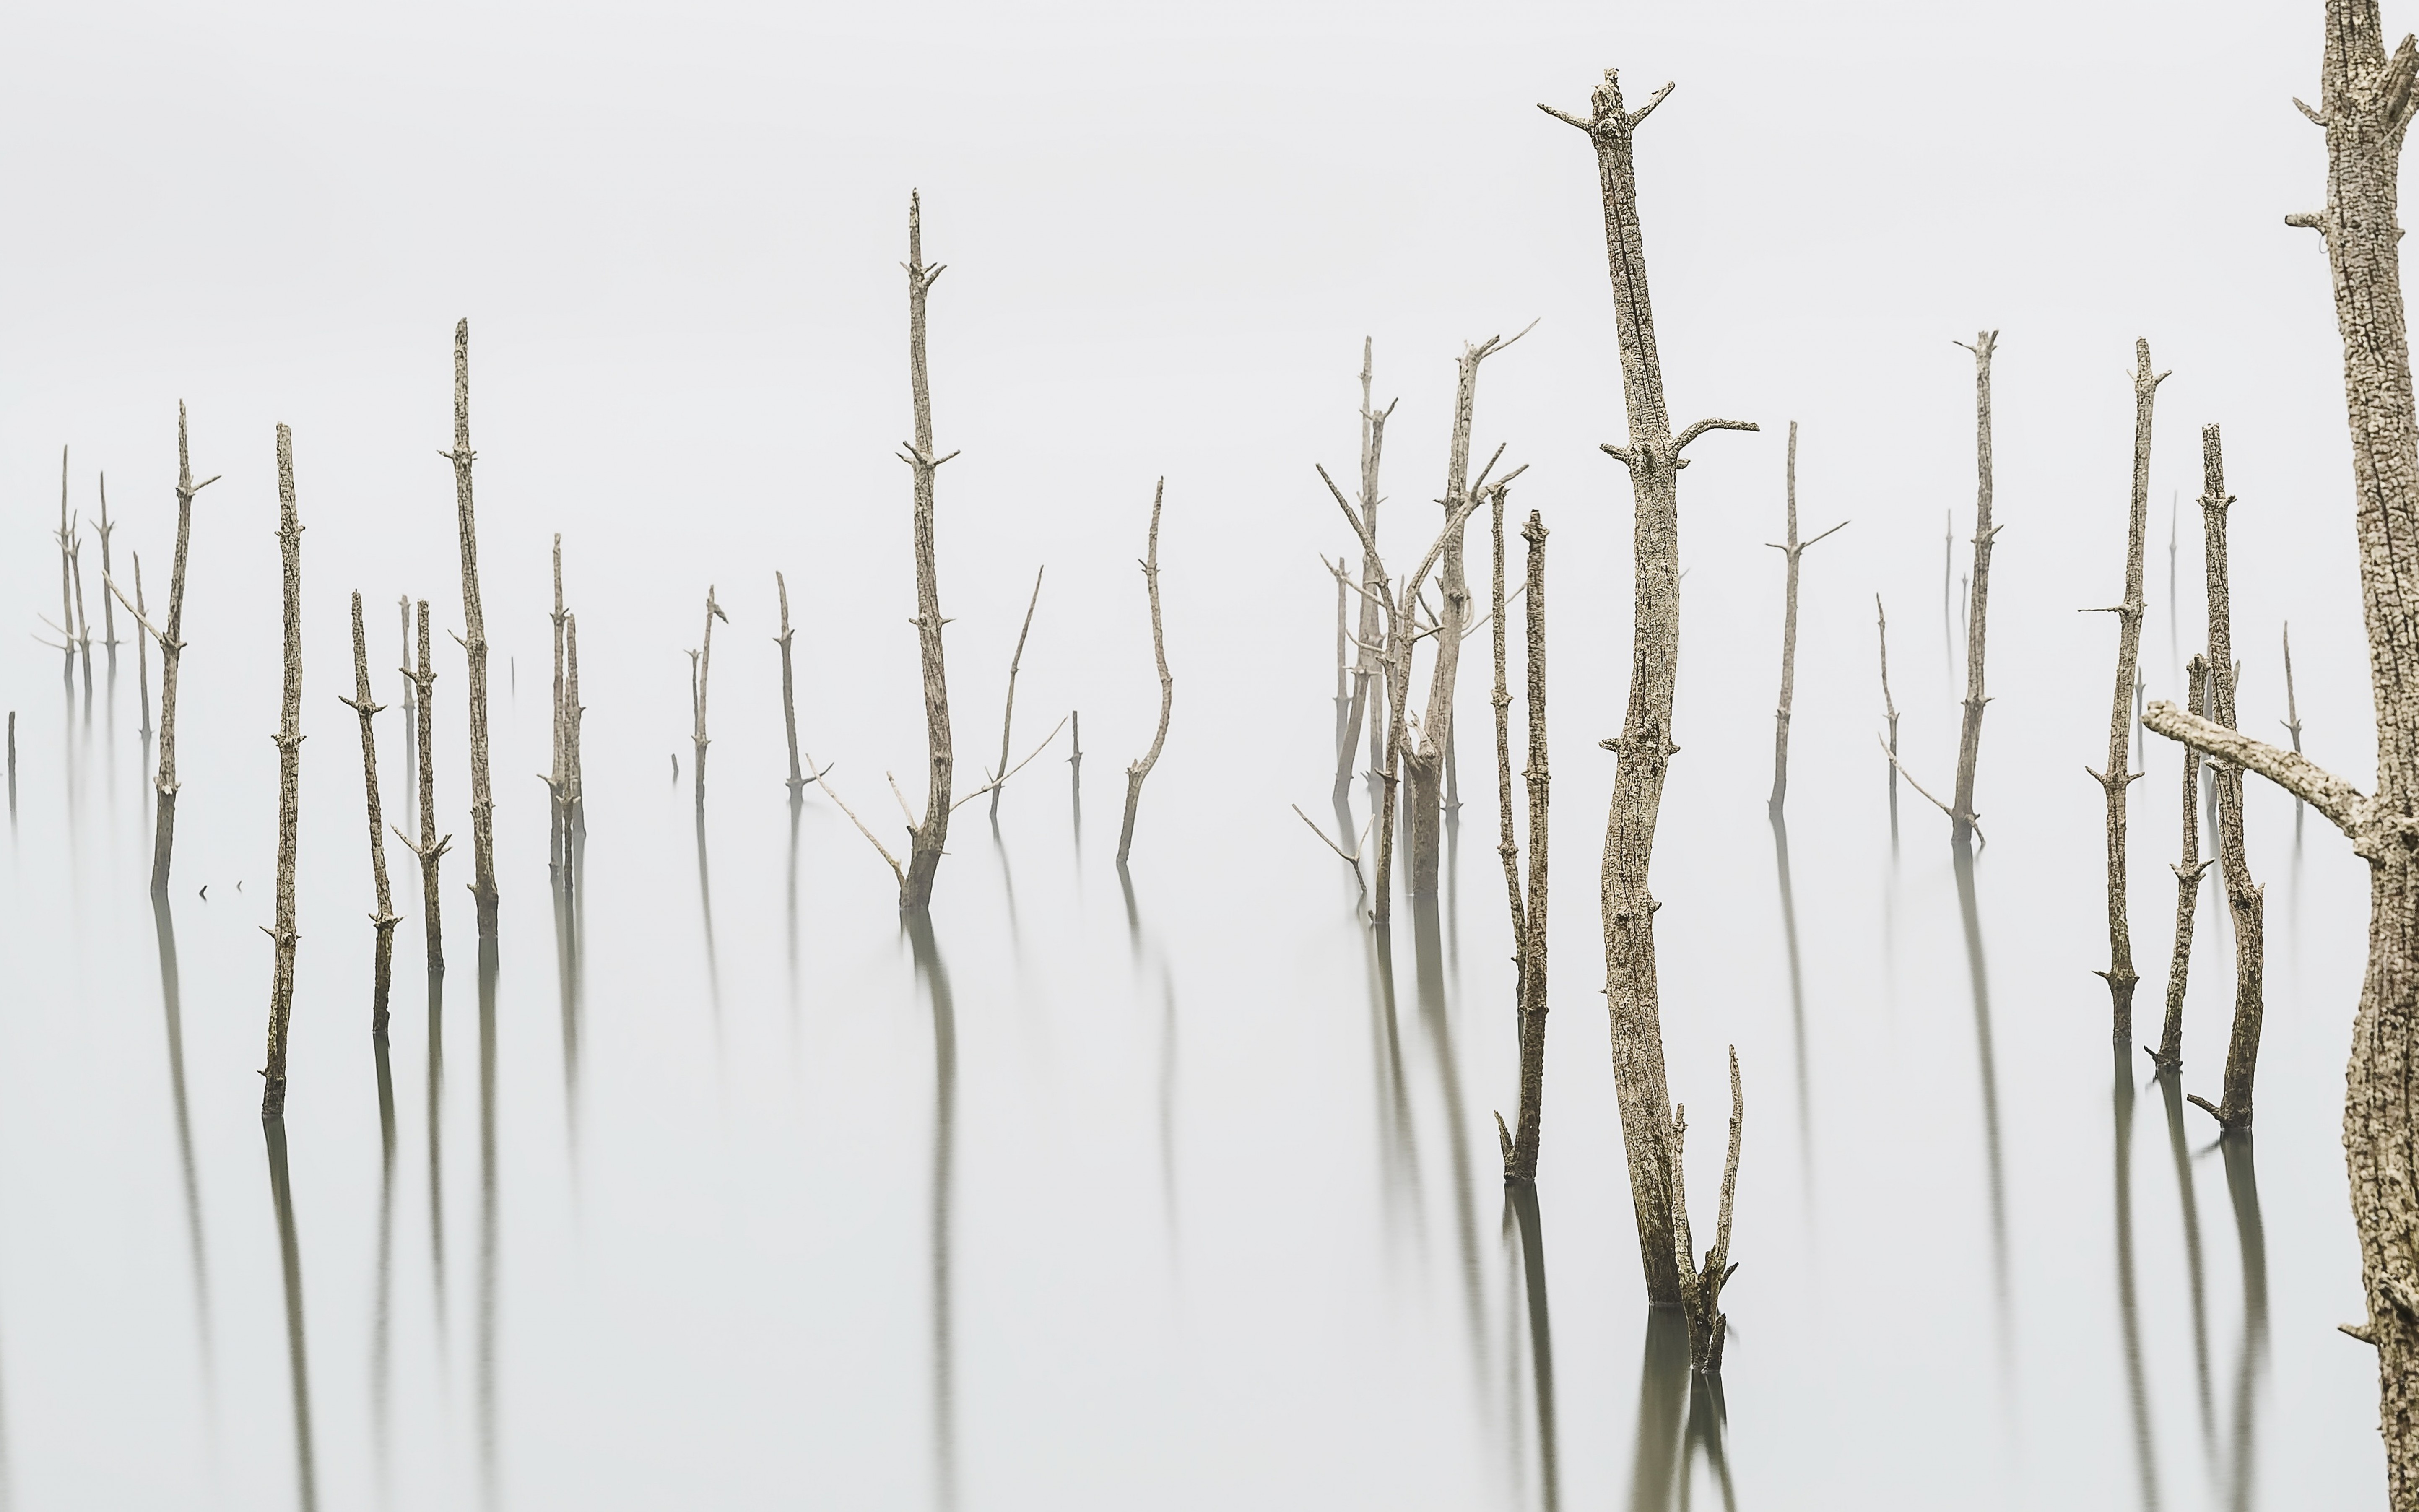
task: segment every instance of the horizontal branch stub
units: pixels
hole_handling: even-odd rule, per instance
[[[2186,714],[2164,699],[2150,703],[2141,721],[2145,728],[2210,756],[2260,775],[2312,806],[2353,840],[2355,854],[2373,857],[2386,837],[2398,837],[2406,846],[2419,843],[2419,821],[2383,810],[2375,800],[2296,752],[2285,750],[2198,716]]]
[[[2298,212],[2286,215],[2283,222],[2288,227],[2317,230],[2323,235],[2328,231],[2323,212]]]

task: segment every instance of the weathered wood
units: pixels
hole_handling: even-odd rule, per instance
[[[190,465],[186,407],[180,399],[177,427],[178,478],[177,492],[178,514],[167,612],[162,634],[157,638],[162,653],[159,765],[155,781],[156,799],[154,848],[150,887],[154,897],[165,897],[171,867],[178,782],[176,762],[176,713],[181,660],[181,619],[187,580],[193,502],[199,491],[218,480],[216,475],[195,485]]]
[[[957,453],[939,455],[934,452],[927,353],[927,296],[947,265],[925,266],[921,258],[919,194],[911,193],[907,274],[910,317],[910,365],[915,435],[905,455],[914,472],[914,551],[917,594],[917,625],[928,744],[928,788],[924,820],[909,826],[909,857],[903,869],[893,863],[900,875],[901,911],[918,914],[928,909],[952,809],[954,761],[946,680],[934,539],[935,477],[938,468]]]
[[[995,818],[998,810],[999,793],[1010,772],[1009,761],[1014,693],[1022,657],[1038,603],[1045,568],[1038,568],[1035,582],[1012,656],[1008,677],[1004,706],[1002,740],[997,775],[990,779],[991,795],[990,813]]]
[[[352,596],[352,623],[356,690],[353,698],[340,700],[356,712],[360,721],[364,773],[366,815],[377,908],[371,918],[375,928],[374,995],[371,1026],[373,1035],[382,1037],[388,1032],[393,933],[400,918],[393,911],[383,841],[384,836],[373,717],[384,709],[373,698],[369,675],[362,594],[356,590]]]
[[[295,954],[297,946],[296,872],[299,833],[299,756],[303,736],[300,728],[302,682],[300,526],[294,484],[290,431],[282,424],[276,427],[284,636],[281,719],[275,742],[280,751],[275,925],[270,932],[274,950],[262,1113],[264,1120],[282,1120],[285,1102],[288,1033],[293,1000]]]
[[[2177,915],[2166,987],[2165,1018],[2159,1045],[2148,1053],[2164,1073],[2180,1069],[2182,1019],[2200,885],[2214,858],[2203,859],[2199,854],[2200,825],[2197,799],[2202,757],[2197,746],[2183,746],[2181,787],[2181,839],[2180,861],[2172,867],[2178,885]],[[2207,709],[2208,661],[2196,653],[2188,664],[2188,708],[2196,717]]]
[[[1809,540],[1800,542],[1795,494],[1797,424],[1794,419],[1789,425],[1786,468],[1786,541],[1765,544],[1785,553],[1784,616],[1780,680],[1776,710],[1775,760],[1773,786],[1768,800],[1768,810],[1778,815],[1786,799],[1789,737],[1793,705],[1801,558],[1805,550],[1848,524],[1844,520]]]
[[[709,742],[707,723],[712,634],[715,622],[720,620],[727,624],[729,619],[716,601],[714,586],[709,584],[703,613],[703,625],[701,647],[689,653],[692,662],[693,744],[694,757],[692,768],[694,801],[698,813],[702,814],[705,794],[705,778]]]
[[[1523,889],[1513,805],[1506,655],[1508,633],[1504,591],[1503,486],[1489,492],[1492,517],[1491,605],[1496,748],[1499,786],[1500,842],[1513,927],[1519,1083],[1515,1126],[1508,1130],[1497,1114],[1506,1183],[1534,1183],[1541,1138],[1545,1034],[1548,1003],[1547,982],[1549,850],[1545,614],[1547,530],[1534,510],[1521,532],[1528,548],[1523,595],[1526,603],[1525,671],[1528,878]]]
[[[1129,860],[1142,786],[1163,751],[1172,715],[1173,681],[1165,656],[1158,561],[1158,548],[1164,481],[1163,477],[1155,487],[1146,556],[1141,563],[1148,600],[1153,654],[1161,690],[1160,714],[1154,739],[1147,752],[1127,768],[1127,791],[1116,863],[1122,869]]]
[[[787,784],[793,805],[801,796],[807,779],[802,772],[796,725],[793,684],[793,632],[785,579],[778,570],[776,576],[779,613],[779,633],[775,639],[780,652],[782,705],[789,763]]]
[[[416,841],[397,827],[394,832],[419,860],[422,882],[426,967],[433,980],[444,970],[439,879],[442,856],[450,845],[451,834],[440,837],[436,833],[433,734],[435,670],[433,665],[430,611],[426,599],[416,602],[417,670],[403,669],[416,689],[416,697],[419,837]]]
[[[455,335],[454,447],[446,455],[455,470],[465,629],[461,641],[467,657],[474,878],[472,883],[480,937],[490,940],[497,935],[498,895],[494,869],[487,671],[489,645],[485,634],[479,579],[472,475],[475,455],[470,440],[468,318],[458,321]]]
[[[2112,995],[2112,1043],[2121,1048],[2132,1041],[2133,1000],[2138,978],[2134,966],[2127,902],[2127,829],[2129,791],[2134,776],[2129,752],[2134,725],[2132,703],[2138,694],[2138,652],[2144,607],[2143,581],[2148,486],[2155,390],[2167,374],[2152,374],[2148,341],[2137,339],[2134,382],[2134,440],[2129,501],[2127,551],[2122,598],[2111,610],[2119,621],[2119,643],[2105,767],[2089,773],[2103,788],[2106,810],[2106,892],[2111,965],[2102,975]]]
[[[1997,529],[1992,516],[1994,475],[1992,449],[1991,365],[1995,347],[1996,331],[1982,331],[1968,347],[1976,360],[1978,500],[1967,615],[1966,656],[1967,687],[1963,707],[1959,756],[1951,810],[1952,839],[1971,840],[1979,817],[1973,802],[1983,712],[1988,701],[1984,682],[1989,567]]]
[[[1881,689],[1883,694],[1887,730],[1887,748],[1888,758],[1888,789],[1894,845],[1897,834],[1897,798],[1899,724],[1900,716],[1891,694],[1887,673],[1887,650],[1886,611],[1881,595],[1876,593],[1877,634]]]

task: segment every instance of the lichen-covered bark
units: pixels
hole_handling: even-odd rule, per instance
[[[2102,784],[2106,805],[2106,887],[2111,964],[2102,975],[2112,995],[2112,1043],[2120,1048],[2131,1042],[2133,1000],[2138,978],[2134,966],[2127,905],[2127,839],[2128,795],[2133,779],[2128,751],[2132,734],[2131,702],[2134,695],[2143,606],[2143,577],[2149,455],[2155,390],[2165,374],[2153,375],[2147,340],[2137,340],[2134,386],[2135,430],[2128,520],[2128,542],[2123,597],[2114,609],[2120,628],[2105,766],[2092,776]]]

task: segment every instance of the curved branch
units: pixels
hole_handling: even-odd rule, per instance
[[[2185,713],[2165,700],[2150,703],[2141,721],[2149,731],[2263,777],[2310,805],[2347,834],[2360,840],[2359,830],[2368,822],[2371,800],[2354,787],[2295,752],[2276,748],[2216,722]]]
[[[1672,455],[1676,459],[1692,441],[1712,429],[1755,432],[1761,427],[1755,423],[1709,418],[1692,424],[1683,430],[1672,444]]]

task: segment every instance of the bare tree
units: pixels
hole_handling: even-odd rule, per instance
[[[2184,746],[2181,789],[2181,845],[2180,861],[2172,867],[2178,885],[2176,925],[2166,988],[2165,1021],[2159,1047],[2149,1052],[2163,1074],[2180,1070],[2182,1015],[2200,884],[2214,858],[2203,859],[2199,854],[2200,821],[2197,801],[2202,756],[2197,747]],[[2196,653],[2188,664],[2188,711],[2196,717],[2207,715],[2208,660]]]
[[[376,932],[372,1033],[383,1037],[388,1030],[393,934],[400,917],[393,912],[383,842],[384,833],[372,718],[384,708],[373,699],[369,676],[362,594],[356,590],[351,597],[356,688],[354,698],[341,700],[359,716],[364,769],[366,814],[377,908],[371,918]]]
[[[146,635],[137,635],[135,639],[138,654],[138,688],[142,717],[139,734],[146,748],[152,733],[147,654],[150,641]],[[135,609],[138,616],[145,610],[145,597],[139,551],[131,554],[135,586]]]
[[[580,697],[576,611],[565,612],[566,680],[565,700],[568,835],[568,845],[575,871],[584,834],[584,771],[581,753],[581,730],[584,709]]]
[[[103,579],[105,585],[113,575],[111,542],[115,525],[109,516],[105,477],[103,473],[99,475],[100,517],[96,532],[100,544]],[[108,654],[110,664],[114,670],[116,648],[120,642],[115,628],[114,607],[110,594],[104,593],[101,597],[104,612],[104,646]]]
[[[266,1120],[282,1120],[285,1098],[288,1028],[293,999],[296,942],[296,866],[299,831],[299,762],[302,734],[300,727],[302,680],[300,527],[293,476],[290,432],[282,423],[276,429],[282,574],[284,645],[281,718],[276,743],[280,750],[278,839],[273,980],[269,1021],[262,1118]]]
[[[454,447],[440,454],[452,462],[455,478],[465,632],[459,639],[467,656],[474,872],[473,887],[480,937],[490,940],[497,935],[498,895],[494,870],[487,673],[488,643],[485,635],[478,570],[472,477],[474,454],[470,440],[468,318],[458,321],[455,338]]]
[[[1899,722],[1900,716],[1891,695],[1887,674],[1887,618],[1881,595],[1876,593],[1877,632],[1881,686],[1887,727],[1887,750],[1889,760],[1889,798],[1894,841],[1896,834]]]
[[[2101,973],[2112,995],[2112,1043],[2120,1048],[2131,1043],[2133,998],[2138,978],[2134,967],[2127,906],[2127,829],[2129,788],[2134,777],[2129,752],[2132,732],[2131,704],[2138,690],[2138,652],[2143,613],[2143,578],[2149,472],[2155,392],[2167,374],[2153,374],[2147,340],[2137,339],[2134,393],[2135,427],[2129,501],[2127,548],[2123,597],[2110,611],[2119,620],[2119,644],[2105,768],[2090,774],[2103,787],[2106,807],[2106,891],[2111,966]]]
[[[728,617],[716,603],[714,588],[710,584],[705,602],[701,645],[689,653],[692,661],[693,748],[693,786],[695,804],[701,814],[704,804],[706,758],[709,742],[707,733],[707,706],[713,624],[718,619],[728,623]]]
[[[550,799],[549,868],[558,878],[562,875],[568,854],[568,778],[565,638],[566,621],[562,579],[562,535],[556,532],[552,541],[553,611],[550,617],[552,656],[550,763],[547,781]]]
[[[1951,819],[1953,839],[1970,840],[1978,816],[1972,802],[1984,706],[1988,701],[1983,687],[1989,565],[1996,531],[1992,519],[1993,480],[1990,370],[1997,332],[1982,331],[1968,348],[1976,359],[1978,498],[1966,642],[1967,678]]]
[[[2213,1115],[2227,1130],[2247,1129],[2252,1121],[2252,1093],[2264,1011],[2264,902],[2249,872],[2244,846],[2242,770],[2226,760],[2213,760],[2211,764],[2216,790],[2218,864],[2226,893],[2236,960],[2235,1003],[2221,1103],[2214,1106],[2196,1095],[2189,1099]],[[2231,656],[2229,565],[2226,544],[2227,510],[2233,501],[2225,491],[2219,426],[2203,426],[2205,547],[2210,674],[2207,686],[2211,719],[2227,730],[2239,728],[2234,695],[2240,669]]]
[[[403,700],[402,706],[407,746],[405,764],[406,798],[405,810],[408,815],[414,811],[416,805],[415,780],[417,768],[416,733],[418,726],[416,707],[416,687],[411,674],[412,644],[411,600],[409,594],[401,594],[398,598]]]
[[[416,603],[418,669],[402,669],[416,689],[419,839],[415,841],[398,828],[393,832],[418,858],[423,887],[424,927],[427,971],[433,976],[443,972],[439,875],[442,856],[450,845],[451,834],[440,837],[436,833],[433,734],[433,689],[437,675],[433,665],[429,606],[424,598]]]
[[[1628,428],[1627,445],[1603,447],[1627,468],[1635,500],[1632,674],[1623,733],[1606,744],[1618,757],[1602,865],[1602,911],[1616,1089],[1649,1301],[1688,1310],[1693,1356],[1700,1366],[1718,1365],[1719,1294],[1728,1261],[1684,1286],[1682,1253],[1689,1243],[1682,1203],[1679,1139],[1668,1087],[1661,1036],[1649,872],[1662,791],[1672,754],[1673,698],[1680,645],[1677,475],[1687,445],[1712,429],[1752,430],[1751,423],[1707,418],[1672,435],[1656,343],[1633,164],[1634,132],[1672,91],[1669,84],[1634,113],[1625,108],[1615,70],[1607,70],[1586,120],[1540,107],[1587,134],[1597,156]],[[1694,1348],[1701,1339],[1718,1347],[1709,1356]]]
[[[920,196],[911,193],[907,273],[910,316],[910,362],[915,435],[905,455],[914,472],[914,548],[917,592],[917,622],[928,740],[928,791],[924,820],[909,825],[909,858],[901,875],[902,911],[918,913],[928,909],[951,811],[954,764],[946,682],[934,541],[934,481],[938,467],[958,454],[936,455],[933,441],[926,344],[928,292],[947,265],[924,266],[920,255]]]
[[[176,802],[178,787],[175,759],[175,716],[182,649],[181,618],[188,565],[193,499],[201,489],[219,479],[216,474],[199,484],[192,482],[185,408],[180,400],[178,421],[178,519],[165,628],[153,627],[136,603],[130,603],[113,582],[108,589],[162,647],[162,658],[160,727],[160,762],[155,784],[157,799],[151,891],[155,898],[165,897],[173,845]]]
[[[1785,557],[1784,627],[1780,690],[1777,705],[1774,781],[1767,807],[1777,814],[1784,807],[1787,785],[1788,747],[1794,691],[1800,565],[1803,551],[1850,523],[1846,519],[1807,541],[1799,541],[1795,488],[1797,423],[1793,419],[1789,427],[1786,470],[1786,542],[1765,544],[1783,552]]]
[[[1507,1183],[1534,1183],[1541,1134],[1545,1035],[1548,1010],[1548,822],[1549,795],[1545,622],[1547,530],[1533,509],[1521,534],[1528,547],[1525,583],[1526,782],[1529,873],[1525,890],[1521,882],[1510,760],[1503,522],[1504,488],[1491,490],[1492,528],[1491,605],[1496,752],[1499,782],[1500,841],[1515,944],[1516,1008],[1519,1051],[1517,1132],[1507,1129],[1500,1113],[1496,1117]]]
[[[1161,690],[1160,715],[1153,741],[1148,751],[1127,768],[1127,792],[1117,859],[1118,867],[1125,867],[1130,855],[1140,794],[1144,782],[1163,751],[1172,712],[1173,681],[1164,654],[1163,625],[1159,584],[1158,546],[1164,481],[1163,477],[1155,487],[1147,554],[1141,563],[1149,606],[1153,651]]]
[[[1364,720],[1369,730],[1370,767],[1373,772],[1380,761],[1382,711],[1371,712],[1372,692],[1382,701],[1386,694],[1380,666],[1381,609],[1377,596],[1384,592],[1382,563],[1370,547],[1364,546],[1350,705],[1339,734],[1334,795],[1336,803],[1345,803]],[[1385,426],[1397,400],[1381,411],[1373,408],[1373,341],[1364,336],[1362,386],[1359,506],[1372,541],[1377,535],[1379,475]],[[1347,586],[1339,579],[1339,594]]]
[[[793,805],[801,799],[806,779],[802,773],[796,727],[793,668],[793,633],[785,581],[780,571],[776,573],[781,631],[775,639],[780,652],[782,702],[789,760],[788,788]]]
[[[2371,871],[2369,951],[2348,1069],[2343,1135],[2352,1211],[2359,1236],[2367,1318],[2345,1331],[2377,1348],[2389,1504],[2398,1512],[2419,1508],[2419,1155],[2411,1072],[2419,1027],[2419,847],[2411,844],[2413,802],[2419,802],[2419,653],[2407,606],[2419,598],[2419,440],[2399,273],[2398,169],[2406,131],[2419,100],[2419,41],[2408,37],[2388,58],[2377,0],[2327,0],[2320,107],[2301,109],[2325,131],[2328,162],[2327,208],[2288,219],[2324,236],[2343,349],[2360,568],[2377,728],[2378,790],[2370,796],[2298,755],[2157,702],[2145,717],[2152,730],[2276,781],[2346,832]]]
[[[990,779],[990,814],[996,817],[1000,791],[1010,769],[1009,764],[1014,692],[1022,657],[1036,609],[1045,567],[1038,568],[1035,582],[1009,666],[1004,705],[1002,741],[997,775]]]
[[[1434,896],[1438,889],[1445,778],[1450,759],[1460,645],[1470,626],[1462,530],[1449,529],[1439,571],[1441,602],[1434,624],[1435,651],[1425,714],[1418,729],[1418,741],[1404,751],[1404,775],[1409,788],[1408,813],[1411,897]],[[1485,469],[1474,487],[1469,476],[1470,451],[1478,374],[1483,360],[1519,340],[1525,330],[1507,341],[1498,335],[1465,347],[1459,358],[1443,505],[1449,520],[1457,512],[1467,518],[1462,503],[1485,497]]]

